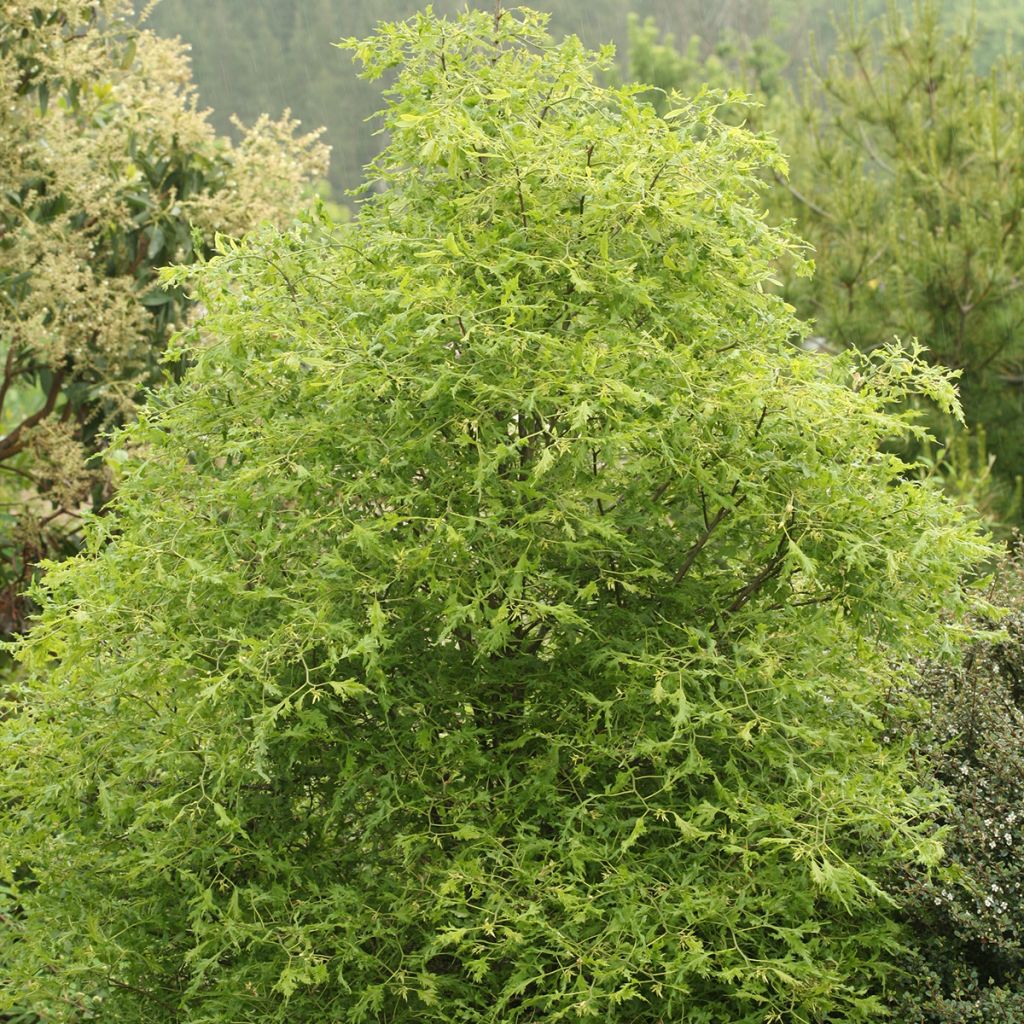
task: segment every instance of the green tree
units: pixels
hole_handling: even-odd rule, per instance
[[[370,34],[378,21],[408,18],[422,5],[416,0],[229,0],[162,0],[150,16],[159,34],[180,36],[191,46],[200,96],[214,108],[214,123],[222,132],[233,132],[226,111],[237,111],[243,118],[255,118],[261,112],[292,108],[304,122],[325,126],[325,139],[332,147],[330,179],[337,196],[363,184],[363,167],[379,154],[383,141],[365,129],[365,122],[380,105],[380,85],[360,79],[346,61],[338,60],[334,44],[344,36]],[[559,32],[576,32],[593,41],[625,36],[626,11],[620,0],[563,0],[553,5],[553,23]],[[436,13],[451,15],[467,6],[465,0],[434,0]],[[493,10],[494,0],[471,0],[468,6]]]
[[[928,793],[910,787],[901,751],[883,745],[875,709],[892,660],[940,651],[957,639],[943,615],[968,601],[961,577],[988,549],[957,511],[878,444],[917,428],[896,406],[914,389],[956,407],[947,377],[902,352],[830,361],[789,344],[800,325],[764,284],[793,241],[755,213],[756,168],[782,162],[771,143],[720,123],[707,103],[681,109],[669,123],[625,89],[596,85],[612,57],[546,37],[540,15],[501,12],[389,25],[353,47],[371,79],[396,72],[384,120],[391,142],[370,173],[376,190],[353,230],[340,237],[318,224],[233,245],[191,275],[208,311],[187,378],[165,390],[118,442],[126,460],[115,514],[90,523],[88,552],[49,571],[40,587],[41,618],[21,651],[33,673],[17,690],[0,727],[5,756],[0,851],[9,894],[6,997],[52,1021],[77,1021],[87,1011],[110,1021],[641,1021],[873,1021],[899,934],[879,881],[896,863],[937,858]]]
[[[311,179],[324,171],[326,152],[313,135],[297,136],[295,121],[260,118],[235,144],[216,136],[199,109],[182,47],[135,28],[118,0],[87,4],[65,0],[7,2],[0,14],[0,73],[7,97],[0,115],[0,544],[0,633],[16,632],[24,622],[22,591],[39,558],[60,556],[73,547],[83,508],[103,502],[109,490],[105,474],[87,463],[107,428],[131,410],[141,388],[160,379],[160,358],[168,333],[182,323],[190,305],[180,291],[155,287],[156,268],[174,262],[187,262],[211,246],[216,232],[239,233],[265,220],[284,222],[293,215]]]
[[[1024,468],[1024,448],[1018,427],[1024,411],[1024,351],[1020,339],[1024,318],[1024,230],[1019,219],[1024,199],[1024,133],[1018,111],[1022,81],[1019,61],[999,60],[984,74],[976,69],[992,59],[980,53],[972,22],[950,27],[951,12],[921,3],[907,21],[894,5],[887,18],[866,22],[853,18],[839,25],[838,51],[826,60],[797,69],[797,100],[783,84],[779,50],[763,39],[706,52],[699,39],[682,52],[650,22],[632,31],[629,63],[633,77],[646,82],[652,73],[663,92],[653,99],[664,110],[671,92],[694,93],[705,82],[719,88],[741,87],[751,92],[755,104],[730,109],[730,120],[768,128],[780,138],[793,166],[792,182],[773,174],[777,187],[765,195],[764,206],[774,220],[792,219],[814,248],[816,274],[811,278],[783,264],[784,294],[829,348],[871,351],[898,338],[925,344],[933,361],[961,372],[960,388],[969,426],[996,458],[993,479],[1003,514],[1016,515],[1020,505],[1008,497]],[[946,476],[959,496],[994,504],[965,478],[974,459],[956,438],[955,424],[941,424],[960,460]]]
[[[729,34],[709,51],[704,40],[698,35],[691,36],[684,51],[678,50],[673,33],[663,33],[654,19],[631,16],[628,23],[628,45],[625,64],[627,80],[643,83],[652,88],[643,95],[662,115],[674,107],[674,95],[695,96],[707,87],[728,92],[744,88],[765,103],[785,89],[783,73],[788,61],[785,52],[764,35],[751,40],[737,34]],[[743,101],[719,115],[735,123],[749,122],[752,111],[748,96],[737,97]]]
[[[997,475],[1010,482],[1024,471],[1024,448],[1020,428],[1024,407],[1024,290],[1021,286],[1024,273],[1024,125],[1019,114],[1023,83],[1019,60],[1002,60],[984,75],[975,70],[975,40],[970,28],[955,32],[944,28],[937,5],[918,5],[909,21],[892,12],[884,21],[848,27],[826,68],[809,71],[798,117],[776,125],[791,153],[794,193],[779,192],[776,202],[795,217],[799,230],[814,244],[817,272],[812,282],[790,276],[785,294],[829,341],[869,351],[897,337],[920,339],[936,362],[962,371],[960,389],[969,426],[985,428]]]

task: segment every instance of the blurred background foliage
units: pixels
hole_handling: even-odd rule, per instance
[[[231,132],[229,116],[234,111],[246,122],[265,112],[276,114],[289,107],[307,126],[326,126],[325,141],[333,147],[330,178],[336,192],[355,187],[362,181],[362,168],[382,147],[364,122],[380,105],[379,89],[357,78],[349,60],[331,46],[342,37],[366,35],[378,21],[407,17],[424,5],[412,0],[161,0],[150,13],[150,24],[161,35],[180,35],[192,48],[194,72],[202,101],[213,108],[212,122],[222,132]],[[536,0],[533,7],[550,12],[552,34],[576,33],[591,47],[613,41],[625,68],[631,15],[651,20],[685,51],[692,40],[702,58],[720,45],[745,40],[769,40],[782,50],[792,68],[800,68],[815,47],[825,54],[833,47],[837,30],[853,13],[846,4],[812,0],[769,0],[763,3],[752,0]],[[1024,11],[1023,0],[980,0],[977,7],[979,61],[986,67],[1020,33]],[[972,8],[968,0],[943,3],[943,22],[950,25],[962,20]],[[854,9],[859,16],[872,17],[885,11],[885,0],[866,0]],[[453,13],[465,6],[464,0],[434,0],[437,13]],[[477,0],[469,5],[490,8],[494,0]]]

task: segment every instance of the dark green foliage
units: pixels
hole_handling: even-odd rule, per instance
[[[1017,560],[1008,562],[999,573],[1000,587],[994,598],[1011,609],[1002,623],[1003,637],[974,645],[958,671],[932,665],[906,695],[922,702],[927,716],[915,752],[925,770],[936,775],[947,789],[950,802],[941,818],[950,829],[945,844],[950,872],[933,875],[907,871],[900,884],[906,922],[914,938],[913,953],[906,965],[909,975],[895,1013],[901,1024],[1017,1024],[1024,1019],[1024,570]]]
[[[726,91],[744,89],[767,100],[783,91],[785,85],[783,74],[787,61],[785,52],[765,36],[750,40],[738,34],[728,35],[707,52],[706,43],[698,36],[692,36],[684,50],[677,49],[673,34],[663,34],[655,21],[649,18],[643,21],[633,15],[629,21],[627,60],[627,79],[655,87],[643,95],[661,114],[673,108],[672,93],[695,96],[705,87]],[[740,123],[750,120],[750,104],[742,104],[728,112],[730,121]]]
[[[190,346],[194,369],[119,440],[126,465],[115,514],[91,525],[88,553],[47,573],[40,621],[21,651],[31,671],[0,727],[8,764],[0,806],[0,857],[16,916],[1,993],[57,1023],[97,1012],[105,1021],[292,1024],[373,1020],[435,1024],[577,1020],[619,1024],[874,1021],[900,938],[879,881],[908,861],[935,863],[940,851],[923,822],[935,798],[910,782],[901,752],[883,744],[875,708],[892,659],[934,655],[956,644],[955,619],[970,602],[962,578],[989,550],[958,512],[878,445],[917,429],[899,407],[918,391],[957,411],[950,380],[902,350],[825,361],[790,344],[801,325],[764,283],[795,242],[753,212],[758,167],[785,168],[772,144],[718,121],[712,104],[685,105],[663,120],[631,90],[599,87],[611,56],[549,41],[536,14],[523,12],[393,24],[354,48],[371,78],[398,73],[385,120],[391,143],[370,174],[378,189],[348,231],[320,224],[231,246],[192,277],[208,312]]]

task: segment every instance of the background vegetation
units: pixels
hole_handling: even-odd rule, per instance
[[[179,35],[191,46],[195,76],[203,102],[214,107],[213,122],[220,132],[231,132],[229,114],[236,111],[247,123],[266,110],[277,115],[287,107],[308,126],[326,126],[325,140],[333,149],[330,179],[338,192],[361,184],[363,167],[379,150],[382,140],[373,137],[365,119],[381,106],[377,87],[356,78],[350,62],[330,46],[342,37],[369,34],[377,21],[407,17],[423,6],[408,0],[161,0],[151,14],[151,23],[161,35]],[[824,0],[754,2],[750,0],[630,0],[552,0],[534,5],[550,13],[552,34],[577,33],[589,46],[616,43],[621,67],[627,52],[629,14],[651,19],[683,45],[696,36],[703,54],[718,43],[734,38],[771,38],[798,68],[811,53],[810,38],[815,38],[823,55],[830,51],[835,35],[834,18],[845,21],[851,8]],[[977,5],[980,34],[979,57],[985,67],[1022,29],[1022,0],[983,0]],[[947,24],[960,20],[972,8],[968,0],[942,4]],[[857,7],[865,17],[885,11],[885,0],[868,0]],[[459,0],[435,0],[436,12],[452,14],[466,6]],[[475,0],[470,7],[493,8],[493,0]]]
[[[84,511],[101,507],[110,494],[109,474],[89,459],[102,445],[102,434],[131,414],[141,390],[164,377],[161,358],[168,335],[183,324],[191,303],[181,291],[156,287],[156,268],[172,263],[187,263],[211,249],[216,233],[239,234],[261,222],[290,220],[313,180],[325,172],[327,152],[314,133],[297,134],[295,122],[258,117],[247,129],[238,122],[238,142],[217,135],[198,105],[182,46],[130,24],[125,3],[54,3],[49,9],[15,1],[5,6],[0,24],[0,76],[8,92],[0,117],[0,339],[0,637],[21,631],[25,622],[24,592],[38,560],[66,555],[77,546]]]

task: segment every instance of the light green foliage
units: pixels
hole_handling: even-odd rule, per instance
[[[363,166],[380,153],[381,141],[367,129],[365,122],[381,104],[379,85],[358,78],[347,63],[339,60],[331,45],[342,36],[371,33],[379,20],[396,20],[412,16],[422,4],[419,0],[241,0],[161,0],[149,18],[160,35],[179,35],[190,45],[202,101],[214,107],[213,121],[223,133],[233,131],[226,112],[235,111],[248,120],[264,112],[291,108],[305,123],[325,126],[325,141],[332,146],[330,179],[337,197],[363,183]],[[576,32],[595,42],[625,37],[627,9],[621,0],[556,0],[551,4],[554,28],[560,32]],[[492,11],[495,0],[434,0],[436,13],[452,15],[468,6]]]
[[[989,550],[956,510],[878,445],[917,428],[894,408],[919,389],[955,411],[951,382],[902,350],[830,360],[791,345],[801,326],[763,284],[793,241],[754,213],[757,168],[781,163],[772,144],[718,122],[712,105],[687,105],[663,120],[626,90],[595,85],[610,59],[545,37],[542,17],[522,12],[392,24],[354,47],[370,78],[398,72],[384,120],[391,138],[358,223],[339,235],[322,224],[225,248],[193,277],[208,312],[190,350],[195,368],[119,440],[125,472],[115,514],[91,524],[88,552],[46,574],[40,622],[21,651],[32,671],[0,727],[6,755],[0,849],[17,921],[3,993],[52,1021],[283,1022],[680,1021],[696,1024],[875,1020],[898,935],[877,879],[907,860],[935,861],[939,848],[921,821],[933,798],[908,786],[900,751],[882,744],[874,711],[892,659],[943,651],[957,640],[942,614],[966,604],[961,575]]]

